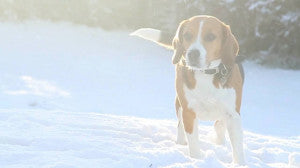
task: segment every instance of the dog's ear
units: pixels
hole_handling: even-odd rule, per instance
[[[230,26],[229,26],[225,24],[223,26],[223,39],[222,44],[223,42],[221,53],[221,57],[222,61],[226,66],[231,67],[232,67],[235,61],[235,59],[237,55],[239,50],[239,46],[237,41],[235,37],[234,36],[231,31]]]
[[[184,54],[183,37],[183,31],[184,27],[188,21],[186,20],[183,21],[179,24],[181,25],[179,25],[174,38],[172,43],[174,51],[173,57],[172,58],[172,62],[173,64],[177,64],[180,60],[183,54]]]

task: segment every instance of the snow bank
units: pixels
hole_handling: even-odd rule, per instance
[[[94,113],[87,113],[59,111],[45,110],[7,110],[1,109],[0,114],[0,167],[21,167],[23,168],[32,167],[117,167],[200,167],[204,168],[211,167],[231,167],[231,150],[228,137],[225,146],[218,146],[211,142],[213,128],[208,126],[199,126],[199,132],[201,144],[201,148],[205,153],[205,157],[201,160],[192,159],[188,156],[187,146],[183,146],[175,144],[177,122],[173,120],[154,120],[141,118],[122,116]],[[244,136],[245,142],[245,154],[247,162],[247,167],[275,167],[282,168],[290,166],[299,166],[299,153],[294,153],[300,150],[300,138],[295,138],[283,139],[251,133],[246,131]]]

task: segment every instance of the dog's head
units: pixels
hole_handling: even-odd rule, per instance
[[[227,66],[231,66],[234,64],[235,58],[238,53],[239,47],[237,41],[231,32],[230,27],[222,22],[218,19],[212,16],[200,15],[191,18],[187,20],[182,21],[179,26],[173,41],[174,54],[172,60],[173,64],[177,64],[181,59],[185,59],[187,66],[192,69],[200,69],[207,68],[211,66],[215,66],[221,62]]]

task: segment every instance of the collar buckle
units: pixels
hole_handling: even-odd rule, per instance
[[[220,73],[222,76],[226,76],[228,73],[228,69],[226,67],[223,63],[221,63],[218,68]]]

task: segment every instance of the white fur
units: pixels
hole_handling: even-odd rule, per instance
[[[132,36],[137,36],[145,39],[148,40],[158,43],[159,40],[161,35],[161,31],[156,29],[148,28],[142,28],[140,29],[139,29],[130,34]]]
[[[214,127],[216,134],[215,143],[219,145],[223,145],[225,142],[225,123],[222,121],[217,121],[214,126]]]
[[[241,120],[239,114],[235,111],[236,103],[236,94],[234,89],[216,88],[213,84],[213,76],[205,74],[199,71],[195,71],[196,85],[195,89],[191,90],[184,85],[184,91],[186,99],[188,103],[188,108],[192,109],[196,114],[197,118],[201,120],[207,120],[214,121],[218,120],[225,124],[228,131],[232,146],[233,156],[233,160],[235,163],[244,164],[243,144],[242,135]],[[195,140],[195,132],[193,132],[191,136],[186,133],[189,146],[190,149],[196,147]],[[221,143],[223,140],[223,135],[225,130],[218,125],[216,132]],[[198,152],[192,151],[193,154]],[[195,122],[196,126],[198,124]]]
[[[185,96],[188,102],[188,107],[191,108],[197,112],[197,117],[202,120],[208,120],[213,121],[223,119],[228,114],[236,113],[235,110],[235,103],[236,97],[235,90],[232,88],[229,89],[217,88],[213,85],[213,75],[208,75],[198,71],[195,71],[195,76],[197,85],[196,85],[195,89],[190,90],[184,85]]]
[[[177,144],[186,145],[187,143],[185,132],[182,118],[182,108],[180,107],[178,111],[178,121],[177,136]]]
[[[187,66],[188,66],[192,69],[197,69],[201,68],[200,69],[206,68],[209,66],[206,63],[206,57],[207,53],[205,48],[202,44],[202,40],[201,35],[202,33],[203,21],[201,21],[199,27],[198,36],[196,41],[192,44],[190,46],[187,50],[185,58],[186,58]],[[190,52],[189,51],[193,50],[196,49],[200,51],[200,58],[199,63],[200,67],[194,67],[188,64],[190,63],[190,62],[188,58],[190,58],[186,55]]]
[[[227,129],[231,143],[232,148],[233,162],[236,163],[241,164],[245,164],[244,158],[243,141],[243,133],[241,125],[241,121],[240,114],[239,116],[236,112],[234,115],[228,115],[226,119],[225,120],[227,128]]]

